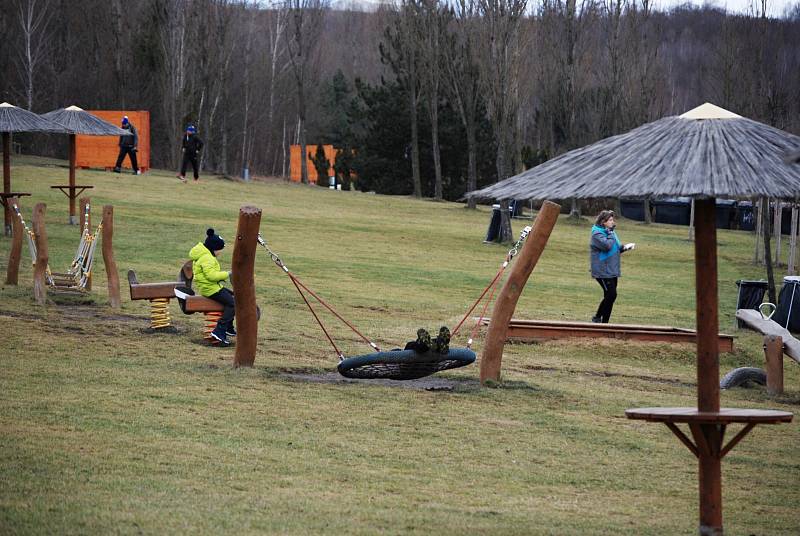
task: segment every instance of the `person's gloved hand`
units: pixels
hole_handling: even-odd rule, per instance
[[[228,273],[228,280],[232,282],[233,274],[232,270],[231,272],[230,270]]]
[[[635,249],[636,244],[634,243],[628,243],[623,246],[623,251],[629,251]]]

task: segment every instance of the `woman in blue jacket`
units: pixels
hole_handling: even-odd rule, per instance
[[[592,322],[599,323],[608,323],[610,318],[613,306],[617,296],[617,283],[620,276],[620,253],[634,249],[635,244],[631,243],[622,245],[617,236],[615,230],[616,225],[614,212],[610,210],[603,210],[597,217],[591,232],[590,249],[591,274],[598,282],[603,290],[603,299],[600,303],[596,313],[592,318]]]

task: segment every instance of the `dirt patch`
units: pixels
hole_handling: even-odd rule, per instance
[[[281,376],[293,381],[314,383],[337,384],[357,384],[432,391],[457,391],[476,390],[481,386],[477,380],[464,380],[439,377],[430,377],[413,380],[359,379],[346,378],[335,372],[314,374],[310,373],[285,373]]]
[[[581,374],[589,376],[604,377],[616,377],[641,380],[684,387],[695,387],[697,384],[682,381],[678,379],[668,378],[662,378],[644,375],[634,375],[611,372],[586,370],[564,369],[554,367],[538,366],[525,366],[524,369],[529,370],[551,372],[564,372],[570,374]]]

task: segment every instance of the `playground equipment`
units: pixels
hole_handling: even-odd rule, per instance
[[[90,202],[88,198],[82,199],[83,231],[73,260],[65,272],[54,272],[50,269],[47,238],[44,217],[46,205],[42,203],[37,204],[34,209],[32,221],[32,229],[28,227],[20,211],[18,203],[15,198],[9,202],[14,213],[14,237],[8,263],[7,284],[17,284],[22,236],[26,236],[34,270],[34,294],[38,303],[45,304],[47,290],[63,293],[86,293],[91,290],[92,270],[97,243],[102,230],[103,244],[103,256],[107,274],[110,305],[115,308],[120,306],[119,282],[113,255],[113,207],[109,205],[104,206],[103,218],[94,233],[90,233]]]
[[[171,319],[168,308],[170,300],[175,297],[174,288],[185,285],[185,281],[180,281],[149,283],[139,283],[135,273],[132,269],[128,271],[128,277],[130,296],[131,300],[148,300],[150,304],[150,329],[163,332],[168,331],[174,332],[175,330],[171,323]]]
[[[509,321],[507,332],[508,339],[522,342],[566,338],[595,338],[600,337],[647,342],[696,343],[697,335],[694,330],[664,326],[634,325],[624,324],[576,322],[567,322],[513,319]],[[719,348],[721,352],[732,352],[734,348],[733,335],[719,334]],[[489,319],[484,319],[484,324],[489,324]]]
[[[800,340],[796,339],[789,331],[771,319],[775,309],[775,304],[765,303],[760,308],[772,307],[772,313],[765,315],[760,310],[740,309],[736,311],[736,318],[740,320],[746,325],[764,335],[765,370],[755,367],[740,367],[729,372],[720,381],[720,387],[724,389],[745,385],[752,382],[767,386],[767,391],[771,394],[783,394],[783,358],[784,354],[800,364]]]

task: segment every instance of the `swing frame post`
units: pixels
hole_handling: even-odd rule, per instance
[[[231,266],[233,274],[232,281],[235,297],[235,310],[237,333],[234,362],[235,367],[245,366],[249,367],[253,366],[257,349],[258,329],[258,316],[256,303],[254,279],[254,268],[256,247],[258,243],[259,231],[262,212],[260,208],[249,206],[242,206],[240,210]]]
[[[89,197],[81,197],[80,202],[81,221],[79,228],[82,237],[84,229],[88,229],[91,234],[91,201]],[[85,287],[86,291],[92,291],[92,274],[89,273]]]
[[[545,201],[534,220],[532,230],[524,245],[517,261],[498,296],[491,317],[481,358],[480,373],[480,381],[483,386],[488,382],[499,382],[501,373],[502,355],[506,339],[506,333],[520,296],[547,243],[560,213],[561,206],[550,201]]]
[[[45,222],[46,204],[42,203],[37,203],[34,208],[32,218],[32,226],[35,237],[35,242],[37,255],[35,261],[33,277],[33,288],[35,301],[40,305],[45,305],[47,300],[47,285],[45,279],[45,275],[49,260],[47,235]]]
[[[110,307],[117,309],[121,307],[120,284],[118,271],[113,252],[113,205],[106,205],[103,207],[102,224],[102,251],[106,275]]]
[[[21,253],[24,229],[21,222],[16,214],[12,214],[11,220],[12,224],[12,242],[9,254],[7,269],[6,284],[13,285],[18,285],[19,266],[21,259]],[[10,211],[12,207],[19,206],[19,201],[17,197],[13,197],[6,200]]]

